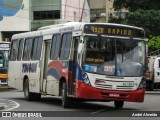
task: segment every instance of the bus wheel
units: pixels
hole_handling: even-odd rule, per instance
[[[29,80],[27,78],[24,83],[24,92],[25,100],[29,101],[33,99],[34,96],[33,95],[30,91],[29,93]]]
[[[62,96],[62,105],[65,109],[66,108],[70,107],[70,99],[67,95],[67,89],[66,84],[67,83],[63,82],[62,87],[62,92],[61,90]]]
[[[124,102],[125,101],[114,101],[115,108],[123,108]]]

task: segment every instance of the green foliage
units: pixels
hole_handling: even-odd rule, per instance
[[[150,47],[158,49],[160,48],[160,36],[154,37],[156,36],[149,36],[149,40],[147,44],[148,44],[148,47]]]
[[[125,19],[121,18],[110,17],[108,21],[110,23],[119,23],[119,24],[123,22],[124,20]]]
[[[149,10],[160,10],[160,4],[159,0],[114,0],[114,6],[112,6],[116,9],[114,10],[121,10],[123,8],[128,9],[130,12],[135,11],[138,9]]]
[[[143,10],[139,9],[139,10],[133,12],[129,12],[126,16],[126,18],[123,22],[123,23],[136,26],[141,27],[145,30],[146,34],[146,35],[150,36],[148,35],[152,35],[156,36],[160,35],[160,10],[157,11],[153,10]]]
[[[149,39],[148,43],[149,49],[150,52],[160,48],[160,4],[159,0],[114,0],[114,6],[115,10],[119,11],[124,8],[129,10],[130,11],[126,14],[126,18],[122,20],[123,19],[119,18],[113,19],[115,18],[110,19],[110,21],[116,23],[120,23],[130,25],[132,25],[143,28],[145,30],[146,34],[147,35]],[[118,21],[120,22],[117,22]]]
[[[160,36],[154,37],[156,36],[149,36],[149,40],[147,44],[149,49],[149,51],[148,49],[149,53],[156,51],[159,49],[160,49]]]

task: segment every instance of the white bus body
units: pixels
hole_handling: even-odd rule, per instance
[[[68,107],[71,102],[71,98],[75,98],[89,100],[111,101],[115,101],[115,107],[122,108],[124,101],[143,102],[144,98],[144,92],[145,80],[144,82],[143,77],[145,62],[145,39],[143,30],[137,27],[115,24],[110,24],[102,23],[94,24],[70,22],[71,23],[49,26],[40,28],[38,31],[24,33],[13,35],[11,52],[9,64],[9,85],[20,90],[24,90],[26,100],[36,99],[40,98],[40,95],[49,95],[62,96],[62,103],[63,107]],[[94,51],[90,48],[87,47],[94,47]],[[99,52],[100,49],[104,49],[103,51]],[[120,44],[124,44],[122,48]],[[119,52],[124,51],[124,54]],[[99,54],[102,58],[98,57]],[[107,49],[108,46],[111,49]],[[110,50],[110,53],[107,52]]]

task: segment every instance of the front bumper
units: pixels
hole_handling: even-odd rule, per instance
[[[8,85],[8,81],[9,80],[5,79],[0,78],[0,86],[7,85]]]
[[[91,86],[87,85],[82,82],[78,84],[80,85],[79,86],[77,90],[77,98],[96,100],[103,101],[114,101],[118,100],[122,101],[135,102],[143,102],[144,100],[145,89],[144,88],[142,89],[130,91],[126,91],[110,90],[104,90],[95,88]]]

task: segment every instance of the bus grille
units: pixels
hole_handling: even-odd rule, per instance
[[[110,90],[124,90],[122,91],[134,90],[134,86],[128,86],[120,85],[123,83],[121,82],[125,83],[126,82],[127,84],[128,81],[118,81],[106,80],[99,80],[97,81],[102,81],[97,83],[95,81],[95,87],[99,89]],[[129,81],[130,82],[131,82],[133,81]]]

